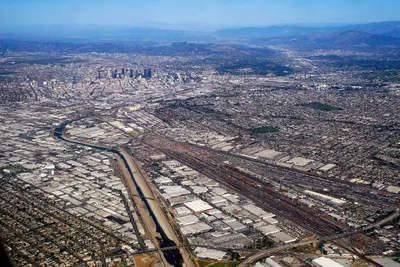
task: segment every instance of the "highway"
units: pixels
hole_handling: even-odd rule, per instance
[[[270,255],[275,252],[283,250],[290,248],[311,244],[315,242],[315,240],[311,240],[313,241],[307,241],[289,244],[284,245],[261,251],[247,258],[238,265],[238,267],[243,267],[251,265],[253,262],[266,257],[269,255]]]

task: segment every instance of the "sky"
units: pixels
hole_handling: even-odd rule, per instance
[[[0,0],[0,27],[50,25],[89,25],[112,26],[154,26],[160,28],[217,28],[276,25],[283,24],[307,24],[320,23],[324,24],[345,23],[363,23],[367,22],[400,20],[400,0],[139,0],[4,0]]]

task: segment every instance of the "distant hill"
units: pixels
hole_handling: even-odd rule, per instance
[[[373,34],[386,35],[394,37],[400,37],[400,21],[394,21],[390,22],[380,22],[356,25],[344,26],[315,27],[295,26],[288,25],[278,26],[256,27],[251,27],[232,29],[225,29],[214,32],[217,36],[226,37],[249,38],[269,38],[290,37],[307,35],[324,34],[332,32],[339,32],[358,31]]]
[[[235,29],[227,29],[210,32],[179,30],[138,27],[109,27],[90,25],[85,25],[65,26],[61,25],[49,26],[36,26],[13,28],[7,28],[7,26],[0,28],[0,39],[30,40],[37,41],[85,41],[89,42],[94,41],[128,41],[181,42],[185,41],[190,42],[224,43],[241,42],[265,44],[267,43],[284,44],[296,44],[297,46],[312,45],[316,47],[336,47],[363,46],[374,47],[379,46],[398,45],[398,38],[400,38],[400,21],[393,21],[391,22],[380,22],[356,25],[340,26],[323,26],[313,27],[286,25],[281,26],[255,27],[250,27]]]
[[[380,22],[364,24],[358,25],[348,26],[342,27],[345,29],[359,31],[373,34],[386,35],[394,37],[400,37],[400,21],[388,21],[386,22]]]
[[[343,46],[356,46],[363,45],[369,46],[392,45],[400,45],[400,38],[385,35],[377,34],[372,34],[364,32],[358,31],[350,30],[343,32],[336,32],[328,34],[316,36],[309,36],[309,42],[317,42],[326,46],[338,47]]]
[[[323,34],[307,35],[292,37],[271,38],[259,39],[253,39],[252,42],[258,44],[286,45],[290,47],[309,51],[317,49],[327,50],[328,49],[349,49],[363,51],[369,51],[383,49],[391,49],[396,50],[400,45],[400,38],[384,35],[373,34],[357,31],[350,30],[341,32],[341,31],[327,33]]]
[[[357,25],[341,26],[319,27],[289,26],[272,26],[260,28],[254,28],[228,29],[215,32],[216,35],[227,38],[240,38],[249,42],[259,44],[265,44],[286,45],[304,50],[321,49],[349,49],[366,50],[389,49],[400,46],[400,21],[392,22],[381,22]]]
[[[384,35],[373,34],[352,30],[341,32],[336,32],[318,35],[303,36],[296,38],[285,38],[274,40],[275,43],[288,44],[305,50],[316,49],[343,49],[372,50],[388,48],[392,48],[400,46],[400,38]],[[266,40],[267,43],[272,40]]]
[[[250,38],[263,38],[282,37],[286,37],[303,35],[307,35],[326,32],[326,28],[307,27],[297,26],[270,26],[261,28],[255,27],[250,27],[235,29],[228,29],[216,31],[215,34],[222,37]]]

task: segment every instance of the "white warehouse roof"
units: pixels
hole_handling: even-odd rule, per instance
[[[190,201],[183,204],[194,212],[200,212],[210,210],[214,208],[207,203],[201,200],[193,200],[195,201]]]
[[[332,163],[328,164],[327,164],[319,168],[320,171],[325,172],[329,171],[330,170],[336,166],[336,164],[330,164]]]
[[[274,234],[276,238],[277,238],[281,241],[285,243],[289,243],[297,241],[295,240],[297,239],[283,232],[279,232]]]
[[[338,263],[331,259],[323,257],[320,257],[313,260],[312,259],[312,263],[314,266],[321,267],[344,267],[344,266]]]
[[[271,218],[275,216],[275,214],[269,213],[256,206],[252,204],[251,204],[241,207],[244,209],[245,209],[251,213],[264,219],[267,218]]]
[[[195,248],[195,252],[199,258],[206,258],[218,260],[222,260],[226,254],[226,252],[217,250],[200,247]]]
[[[188,216],[179,217],[177,218],[179,222],[179,224],[184,225],[188,225],[193,224],[199,221],[199,220],[196,216],[192,215],[186,215]]]
[[[183,206],[175,208],[175,211],[178,216],[186,215],[191,213],[191,211],[186,207]]]
[[[263,226],[256,229],[260,230],[264,235],[273,234],[274,234],[280,231],[280,229],[274,225],[266,225],[268,226]]]

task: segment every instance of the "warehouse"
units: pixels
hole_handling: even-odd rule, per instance
[[[201,258],[205,258],[217,260],[221,260],[225,257],[226,253],[227,252],[211,249],[209,249],[201,247],[197,247],[195,250],[197,257]]]
[[[279,221],[273,218],[266,218],[264,219],[267,223],[272,224],[277,224],[278,222]]]
[[[168,184],[172,183],[172,180],[171,179],[167,177],[162,176],[155,179],[155,181],[156,183],[161,185]]]
[[[326,172],[330,170],[336,166],[335,164],[327,164],[325,165],[320,168],[319,167],[319,171],[324,172]]]
[[[313,160],[301,157],[296,157],[291,159],[286,163],[291,163],[297,166],[303,167],[307,165],[312,162],[313,162]]]
[[[229,219],[225,219],[223,222],[225,223],[235,231],[238,231],[246,229],[247,227],[238,221],[234,219],[230,218]]]
[[[331,259],[323,257],[320,257],[313,260],[312,259],[312,264],[317,267],[344,267],[344,266],[338,263]]]
[[[227,201],[226,199],[220,196],[215,196],[211,198],[210,201],[212,204],[216,204],[223,203]]]
[[[373,261],[383,266],[388,267],[400,267],[400,264],[393,260],[389,258],[375,258],[377,259],[373,259]]]
[[[262,232],[265,235],[274,234],[279,232],[280,230],[279,228],[274,225],[266,225],[268,226],[263,226],[258,228],[258,230]]]
[[[175,213],[179,216],[187,215],[191,213],[191,211],[186,207],[183,206],[175,208]]]
[[[274,236],[282,242],[286,244],[289,243],[295,242],[296,240],[297,239],[283,232],[277,232],[279,233],[275,233]]]
[[[260,217],[263,219],[275,217],[275,215],[271,213],[269,213],[256,206],[252,204],[247,205],[243,206],[243,208],[251,213]]]
[[[208,188],[201,186],[197,186],[194,185],[190,186],[190,187],[194,194],[199,194],[206,193],[208,190]]]
[[[184,203],[184,205],[194,212],[197,213],[197,212],[201,212],[213,209],[214,208],[207,203],[201,200],[195,200],[193,201]]]
[[[254,154],[256,156],[265,158],[273,160],[271,159],[273,159],[279,155],[283,154],[281,153],[283,152],[276,151],[274,150],[267,149],[263,150]]]
[[[230,234],[217,237],[214,237],[212,240],[213,243],[218,244],[224,243],[226,242],[230,242],[234,240],[239,240],[246,239],[246,236],[244,234],[240,233],[234,233]]]
[[[386,189],[386,191],[393,193],[397,193],[396,194],[400,193],[400,187],[390,185],[390,187],[389,185]]]
[[[187,226],[185,225],[190,225],[198,222],[199,220],[196,216],[192,215],[186,215],[188,216],[178,217],[177,219],[180,225]]]
[[[177,185],[173,186],[159,186],[160,190],[164,191],[163,197],[164,195],[165,199],[168,199],[174,197],[182,196],[183,195],[187,195],[191,193],[190,191],[186,189],[181,186]]]
[[[201,222],[198,223],[189,225],[188,225],[181,228],[181,231],[183,235],[190,235],[198,233],[206,232],[212,229],[210,226],[205,223]]]
[[[162,163],[169,168],[180,167],[181,165],[181,163],[175,160],[171,160],[167,161],[163,161]]]

